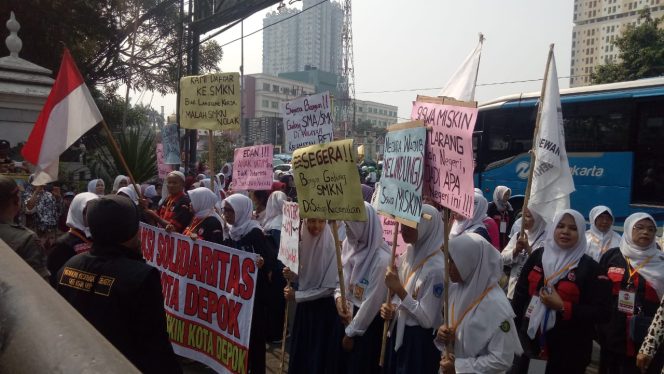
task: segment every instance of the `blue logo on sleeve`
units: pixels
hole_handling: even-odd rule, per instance
[[[441,297],[443,292],[444,286],[441,282],[440,284],[435,284],[433,287],[433,292],[434,296],[439,298]]]

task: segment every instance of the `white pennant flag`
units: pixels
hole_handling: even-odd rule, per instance
[[[444,88],[440,91],[438,96],[443,97],[450,97],[460,101],[474,101],[474,97],[477,78],[480,61],[482,45],[484,38],[482,34],[480,34],[480,41],[476,47],[452,76]]]
[[[551,49],[551,62],[547,77],[543,100],[539,132],[533,147],[535,154],[535,163],[530,193],[529,208],[535,211],[549,222],[551,222],[556,211],[569,208],[569,194],[575,191],[574,184],[570,169],[565,147],[565,140],[561,104],[555,60]]]

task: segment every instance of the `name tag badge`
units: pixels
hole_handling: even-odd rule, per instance
[[[500,225],[499,227],[500,233],[506,233],[507,229],[507,222],[506,222],[502,220],[500,221]]]
[[[366,279],[363,279],[353,287],[353,296],[360,301],[363,301],[363,298],[368,282]]]
[[[527,318],[531,318],[532,313],[535,308],[540,302],[540,298],[537,296],[533,296],[531,299],[525,314],[526,319]]]
[[[634,313],[635,305],[635,292],[628,290],[623,289],[619,291],[618,299],[618,303],[617,307],[620,312],[626,313],[630,315]]]

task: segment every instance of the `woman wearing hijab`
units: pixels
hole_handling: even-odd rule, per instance
[[[664,255],[657,248],[655,242],[656,227],[654,219],[647,213],[634,213],[625,220],[624,231],[619,247],[610,249],[601,257],[600,266],[605,271],[613,285],[609,323],[600,326],[600,342],[602,349],[600,359],[600,372],[611,373],[639,373],[634,360],[664,295]],[[659,373],[664,365],[664,357],[661,350],[655,355],[647,373]]]
[[[267,202],[270,195],[270,191],[264,190],[252,190],[249,194],[254,206],[254,211],[253,218],[258,221],[261,226],[265,223]]]
[[[57,274],[61,267],[73,256],[80,253],[88,252],[91,246],[91,235],[85,218],[86,207],[89,201],[99,198],[95,193],[86,192],[75,195],[69,207],[66,223],[69,229],[69,231],[60,236],[54,243],[47,258],[47,267],[51,273],[50,283],[54,288],[57,282]]]
[[[510,270],[507,293],[507,299],[512,300],[514,296],[515,287],[526,261],[534,249],[543,248],[545,237],[546,227],[546,223],[542,217],[534,211],[524,208],[523,213],[524,236],[520,238],[520,232],[515,233],[510,240],[501,253],[503,266],[509,266]]]
[[[264,233],[270,237],[275,245],[275,247],[278,247],[280,242],[280,235],[283,216],[282,212],[284,204],[288,198],[284,192],[276,191],[271,193],[267,201],[265,211],[264,224],[262,225]]]
[[[363,222],[357,221],[346,221],[346,238],[343,243],[342,252],[342,260],[346,289],[346,297],[348,304],[344,313],[341,301],[341,291],[337,288],[335,295],[337,310],[342,320],[346,326],[342,340],[342,347],[348,353],[348,373],[356,373],[363,374],[380,372],[379,361],[381,347],[383,320],[380,316],[379,312],[387,292],[387,288],[384,281],[384,274],[390,260],[390,250],[382,236],[382,227],[373,207],[365,202],[367,220]]]
[[[483,220],[487,217],[487,208],[488,204],[486,199],[481,194],[475,193],[474,196],[474,204],[473,217],[468,219],[457,213],[452,214],[454,220],[451,228],[450,237],[451,239],[464,233],[477,233],[489,242],[492,242]]]
[[[125,187],[129,185],[129,179],[127,176],[123,175],[118,175],[115,179],[113,183],[112,194],[117,194],[117,192],[121,189],[119,188]]]
[[[433,341],[435,330],[441,324],[442,318],[441,312],[443,304],[443,282],[445,267],[445,259],[441,249],[444,239],[444,229],[442,223],[442,215],[432,205],[423,204],[421,213],[432,218],[422,218],[416,229],[406,226],[401,226],[401,234],[407,245],[407,249],[397,270],[390,266],[385,277],[385,283],[395,296],[390,304],[383,304],[380,315],[387,320],[394,320],[396,310],[396,323],[392,322],[392,328],[387,345],[386,354],[387,373],[438,373],[438,363],[439,353]]]
[[[335,330],[340,324],[336,311],[333,294],[338,284],[335,250],[335,245],[332,232],[325,220],[311,219],[304,220],[299,247],[299,267],[297,275],[288,268],[284,268],[283,273],[286,278],[297,284],[297,291],[292,287],[285,287],[284,292],[285,299],[296,302],[295,319],[290,343],[289,374],[308,373],[334,373],[338,358],[338,342],[329,338],[335,334]]]
[[[105,191],[105,184],[103,180],[101,179],[92,179],[88,184],[87,188],[87,192],[94,193],[98,195],[99,196],[103,196]]]
[[[450,288],[448,312],[450,327],[444,325],[438,329],[437,342],[441,348],[448,343],[454,342],[454,353],[452,357],[445,352],[441,365],[444,373],[505,373],[511,366],[515,356],[523,352],[514,323],[515,315],[508,300],[497,282],[502,275],[502,266],[500,255],[491,244],[478,235],[470,233],[462,235],[450,240],[449,250],[450,254],[450,278],[453,283]]]
[[[139,197],[136,190],[135,186],[123,186],[125,187],[120,187],[120,188],[116,193],[116,194],[124,196],[130,199],[134,204],[138,206],[139,204]]]
[[[147,211],[156,222],[168,232],[174,231],[180,234],[190,223],[192,218],[192,214],[190,210],[190,200],[184,189],[185,181],[185,177],[183,173],[178,171],[171,171],[166,178],[166,188],[168,195],[161,203],[157,212],[151,211]]]
[[[511,195],[511,189],[505,186],[497,186],[494,191],[493,196],[493,201],[489,204],[487,212],[488,216],[494,219],[498,225],[500,234],[500,248],[504,248],[507,244],[510,238],[509,237],[510,230],[514,222],[515,214],[514,210],[509,202]]]
[[[586,242],[584,233],[585,221],[582,215],[574,210],[566,209],[556,213],[552,224],[547,230],[543,248],[534,250],[526,262],[517,282],[512,303],[523,346],[531,358],[547,359],[546,373],[584,373],[591,359],[595,323],[602,323],[608,319],[609,285],[598,264],[585,254]],[[528,357],[522,356],[513,371],[515,373],[527,373],[529,364]]]
[[[605,206],[596,206],[590,211],[589,215],[590,229],[586,231],[586,237],[588,244],[586,253],[597,262],[599,262],[603,254],[610,249],[618,247],[621,240],[621,236],[611,229],[614,221],[614,217],[611,209]]]
[[[265,356],[267,308],[268,303],[267,298],[269,282],[268,273],[276,269],[276,251],[264,234],[257,221],[252,219],[253,204],[250,198],[240,194],[234,194],[223,200],[223,218],[228,227],[228,236],[224,242],[225,245],[245,251],[254,253],[259,256],[257,260],[258,271],[249,347],[249,372],[260,374],[265,372]]]
[[[184,229],[183,234],[189,236],[194,240],[198,239],[218,243],[223,243],[223,238],[222,219],[217,213],[214,208],[217,201],[215,194],[208,187],[200,187],[187,192],[191,201],[191,210],[194,216],[190,224]]]

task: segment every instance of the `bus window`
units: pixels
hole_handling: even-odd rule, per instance
[[[563,106],[563,118],[567,152],[590,152],[625,151],[629,149],[629,139],[631,116],[631,111],[626,103],[618,101],[616,102],[567,104]]]
[[[640,203],[658,205],[664,205],[664,152],[664,108],[662,108],[662,102],[648,102],[640,104],[641,114],[639,121],[636,146],[634,150],[633,189],[632,199],[633,203]]]
[[[536,107],[532,106],[523,108],[488,110],[482,113],[483,121],[483,138],[482,140],[485,144],[486,154],[482,154],[482,161],[484,165],[521,154],[531,149],[536,111]]]

